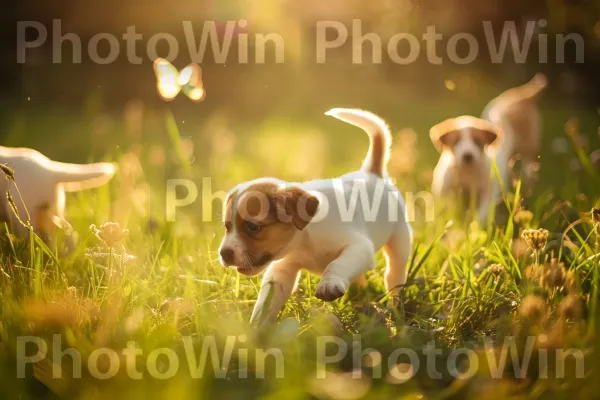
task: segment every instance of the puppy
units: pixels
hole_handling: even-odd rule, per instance
[[[344,295],[352,281],[360,282],[364,274],[375,266],[375,252],[383,247],[387,263],[385,274],[385,288],[396,294],[406,280],[406,270],[412,244],[412,228],[407,220],[404,200],[387,176],[386,168],[389,157],[390,133],[384,121],[373,114],[365,111],[335,108],[325,114],[363,129],[370,136],[370,147],[360,170],[334,179],[310,181],[303,183],[289,183],[273,178],[259,179],[244,183],[231,190],[225,202],[224,219],[225,235],[218,252],[223,266],[236,266],[239,273],[249,276],[255,275],[266,269],[259,294],[251,318],[252,323],[268,323],[274,321],[297,283],[300,270],[304,269],[322,276],[315,293],[317,298],[327,301],[332,301]]]
[[[545,76],[538,73],[532,80],[522,86],[510,89],[494,99],[485,107],[482,118],[467,116],[449,119],[434,126],[430,131],[430,137],[436,148],[442,154],[434,171],[432,190],[434,195],[448,197],[462,194],[475,199],[480,222],[486,222],[490,208],[498,203],[501,194],[500,183],[492,174],[492,161],[496,166],[503,185],[507,185],[510,159],[519,153],[522,157],[525,165],[535,161],[539,152],[541,133],[541,119],[536,100],[547,84]]]
[[[28,231],[16,218],[7,199],[7,190],[14,201],[19,218],[25,222],[29,217],[34,231],[46,240],[51,240],[57,226],[64,220],[65,192],[72,192],[97,187],[105,184],[111,179],[116,170],[114,165],[109,163],[100,163],[85,165],[70,164],[52,161],[37,151],[26,148],[10,148],[0,146],[0,164],[4,164],[14,171],[14,182],[9,179],[0,179],[0,208],[6,220],[10,221],[15,232],[22,236]]]

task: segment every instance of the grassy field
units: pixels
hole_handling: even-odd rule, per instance
[[[36,240],[21,240],[4,231],[0,237],[0,397],[8,399],[69,398],[92,399],[192,399],[205,398],[238,399],[479,398],[595,398],[600,393],[595,331],[600,319],[598,304],[600,238],[590,212],[600,199],[600,174],[588,155],[599,146],[597,110],[571,112],[562,104],[543,102],[545,129],[538,183],[533,187],[523,187],[518,179],[505,191],[505,205],[498,210],[498,223],[480,227],[453,213],[438,199],[432,219],[418,205],[414,217],[415,247],[410,263],[410,278],[400,299],[390,299],[384,292],[382,278],[383,258],[378,254],[377,269],[368,274],[368,287],[327,304],[312,296],[319,278],[303,272],[298,293],[289,301],[276,326],[259,332],[247,324],[261,277],[249,279],[219,265],[216,252],[222,233],[218,200],[211,213],[200,200],[178,211],[175,223],[165,220],[165,187],[168,179],[185,178],[197,182],[199,191],[221,192],[244,180],[269,175],[292,181],[333,176],[357,168],[368,146],[365,133],[322,115],[328,108],[352,104],[327,104],[318,99],[308,118],[282,112],[257,121],[235,118],[227,112],[182,115],[175,110],[145,108],[135,101],[119,112],[104,112],[92,96],[79,113],[37,110],[35,105],[10,117],[3,144],[31,146],[58,160],[84,162],[102,156],[119,164],[120,172],[107,187],[69,196],[67,213],[77,244],[60,232],[56,248],[48,248]],[[419,108],[415,99],[399,99],[403,106],[372,109],[388,121],[394,133],[394,151],[390,171],[402,193],[428,190],[436,155],[427,137],[428,126],[457,113],[475,112],[483,106],[429,101],[427,109]],[[501,357],[506,338],[513,338],[519,358],[530,356],[530,365],[522,374],[509,364],[496,372],[489,364],[490,355]],[[22,345],[23,336],[42,338],[47,344],[47,358],[25,365],[23,378],[18,377],[18,358],[35,355],[37,344]],[[97,237],[89,226],[115,221],[129,232],[114,244]],[[535,257],[521,236],[524,229],[548,229],[549,237]],[[197,357],[213,343],[223,365],[208,363],[202,372],[189,367],[191,354]],[[79,366],[65,355],[59,371],[51,364],[61,349],[75,348],[82,358],[81,377],[73,377]],[[557,368],[555,349],[580,349],[586,368],[579,372],[577,356],[566,357],[564,372]],[[331,357],[343,347],[334,337],[348,345],[347,355],[327,365],[326,380],[321,378],[320,351]],[[425,351],[433,340],[440,351],[434,358],[439,378],[427,372]],[[469,379],[454,379],[453,365],[465,367],[479,363]],[[133,341],[139,350],[133,378],[129,360],[123,352]],[[272,351],[263,364],[259,349]],[[406,350],[400,355],[395,349],[413,349],[417,363]],[[60,334],[61,345],[52,346],[55,334]],[[365,353],[352,354],[358,342]],[[455,349],[464,349],[457,360]]]

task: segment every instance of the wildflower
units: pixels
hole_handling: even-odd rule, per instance
[[[542,286],[549,288],[556,288],[564,285],[566,277],[566,271],[565,267],[563,263],[559,263],[557,259],[553,259],[545,264],[544,264],[542,276],[541,280]]]
[[[93,223],[90,227],[90,229],[94,235],[104,242],[108,247],[112,248],[119,244],[126,237],[129,232],[127,229],[122,229],[119,223],[113,222],[109,222],[102,224],[98,229]]]
[[[519,309],[520,314],[524,319],[533,323],[537,322],[543,319],[546,313],[546,305],[544,301],[541,297],[534,295],[527,295],[523,300],[521,305]]]
[[[527,210],[521,209],[515,214],[514,219],[515,223],[521,223],[526,225],[527,224],[531,222],[533,218],[533,214],[532,212]]]
[[[505,271],[505,269],[503,265],[499,264],[494,264],[487,267],[487,272],[497,277],[504,273]]]
[[[565,133],[570,137],[575,137],[578,135],[579,131],[579,123],[578,119],[573,117],[568,120],[565,125]]]
[[[582,309],[582,305],[580,299],[573,295],[568,295],[560,304],[559,309],[561,317],[566,321],[577,321],[581,319],[583,313]]]
[[[548,239],[549,233],[546,229],[540,228],[538,229],[527,229],[523,231],[522,236],[526,242],[530,249],[537,253],[545,248]]]

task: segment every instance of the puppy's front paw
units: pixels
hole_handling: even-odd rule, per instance
[[[337,299],[343,296],[349,286],[349,281],[342,279],[338,277],[324,277],[317,286],[316,291],[316,297],[324,301],[332,301]]]

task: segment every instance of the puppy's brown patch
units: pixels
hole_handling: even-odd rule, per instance
[[[490,146],[500,142],[503,137],[503,132],[501,128],[496,125],[482,119],[469,116],[460,116],[460,117],[448,119],[432,127],[430,131],[430,137],[437,150],[441,152],[445,149],[453,147],[460,139],[461,135],[461,131],[468,131],[471,136],[480,147]]]
[[[282,188],[272,182],[253,184],[241,193],[234,193],[226,203],[225,224],[228,231],[234,227],[245,246],[245,255],[253,266],[259,266],[269,262],[288,245],[298,230],[303,230],[317,212],[319,202],[316,197],[298,187]]]

